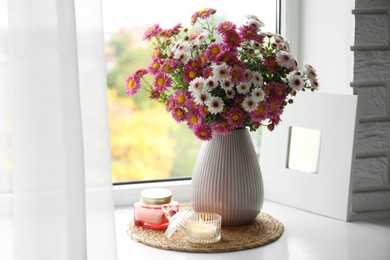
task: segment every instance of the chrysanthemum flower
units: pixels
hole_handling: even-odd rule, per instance
[[[242,127],[242,126],[244,122],[244,114],[242,109],[232,107],[226,114],[226,119],[229,124],[233,129],[236,128]]]
[[[213,71],[214,70],[210,67],[206,67],[203,72],[202,77],[203,75],[203,78],[207,79],[212,77],[214,76]]]
[[[244,73],[244,81],[246,82],[250,82],[252,81],[253,73],[250,69],[246,69]]]
[[[235,48],[239,47],[242,40],[240,35],[234,30],[230,30],[232,31],[227,31],[223,36],[223,40],[226,45],[230,48]]]
[[[182,106],[184,105],[189,97],[188,93],[182,90],[178,90],[174,92],[174,98],[177,105]]]
[[[188,83],[195,79],[195,78],[199,76],[200,71],[199,68],[195,68],[193,67],[189,64],[187,64],[186,66],[185,64],[183,75],[184,81]]]
[[[189,61],[190,57],[190,51],[176,51],[175,50],[173,58],[177,60],[181,62],[179,63],[185,64]]]
[[[291,53],[285,51],[281,51],[276,53],[276,61],[279,65],[280,66],[290,69],[295,69],[297,64],[295,60],[291,54]]]
[[[278,83],[275,86],[274,92],[274,96],[279,102],[283,102],[288,94],[287,91],[286,86],[284,84]]]
[[[128,76],[125,81],[125,85],[126,93],[128,96],[132,96],[138,93],[138,92],[141,87],[140,78],[135,76],[135,74],[132,74]]]
[[[190,129],[192,129],[197,125],[199,125],[203,123],[203,118],[195,111],[191,111],[186,115],[186,119],[187,125],[188,125]]]
[[[262,41],[262,37],[257,33],[258,29],[255,26],[251,25],[244,25],[239,28],[239,35],[241,36],[242,40],[246,40],[250,41],[251,40],[260,42]]]
[[[210,113],[212,114],[216,114],[220,113],[223,109],[225,104],[224,103],[220,97],[217,97],[215,96],[211,98],[206,104]]]
[[[245,98],[242,104],[243,109],[247,112],[248,112],[248,113],[253,111],[257,108],[258,104],[258,102],[251,96],[249,96]]]
[[[254,99],[258,102],[265,100],[265,93],[263,89],[259,88],[256,88],[252,90],[251,95]]]
[[[223,90],[224,88],[225,92],[227,90],[232,90],[234,86],[232,80],[230,78],[226,78],[228,79],[225,79],[220,83]]]
[[[206,55],[207,60],[212,61],[217,61],[217,56],[221,53],[223,46],[224,48],[223,44],[219,43],[211,43],[207,48],[205,52],[205,57]]]
[[[205,81],[205,85],[204,86],[207,91],[211,91],[217,87],[218,86],[218,82],[214,77],[210,77]]]
[[[264,102],[260,102],[255,110],[253,111],[249,114],[252,121],[256,122],[260,122],[266,119],[267,115],[266,114],[266,104]]]
[[[149,72],[145,69],[139,69],[134,72],[134,76],[140,78],[147,74]]]
[[[216,60],[217,63],[225,63],[232,66],[233,65],[237,64],[239,61],[237,57],[237,49],[233,48],[223,48],[221,52],[217,55]]]
[[[219,34],[223,35],[228,32],[234,30],[236,30],[236,25],[234,23],[227,21],[223,21],[225,22],[221,22],[215,29]]]
[[[227,122],[216,122],[213,126],[214,133],[216,134],[223,135],[227,135],[231,133],[232,131],[231,127],[230,126]]]
[[[161,96],[161,93],[159,91],[155,90],[151,90],[149,94],[150,99],[155,100],[159,100]]]
[[[233,99],[234,98],[236,93],[235,93],[234,89],[227,89],[229,90],[225,90],[226,97],[229,99]]]
[[[176,106],[175,101],[173,96],[170,97],[166,100],[165,107],[168,112],[171,112],[175,107]]]
[[[206,19],[211,15],[216,13],[216,11],[215,9],[205,8],[203,9],[201,9],[201,10],[194,13],[191,18],[191,25],[194,25],[196,23],[197,19],[201,18],[202,19]]]
[[[197,93],[194,93],[194,99],[196,104],[201,105],[208,103],[211,99],[212,97],[210,93],[206,91],[201,91]]]
[[[231,79],[234,84],[237,84],[243,81],[245,76],[245,67],[237,66],[235,66],[231,68],[230,73]]]
[[[192,80],[189,84],[189,86],[188,90],[192,93],[197,93],[201,92],[204,87],[205,83],[205,80],[201,77],[196,77],[196,78]]]
[[[240,83],[236,86],[237,92],[241,94],[245,94],[249,92],[250,88],[250,87],[247,83],[243,82]]]
[[[146,32],[144,33],[143,40],[148,40],[150,41],[152,37],[157,36],[161,34],[162,30],[158,24],[153,25],[152,27],[148,28]]]
[[[261,74],[262,73],[255,71],[257,72],[253,72],[252,77],[252,81],[253,85],[258,87],[262,87],[264,83],[263,82],[263,78]]]
[[[179,107],[174,107],[176,108],[173,108],[172,112],[172,116],[177,122],[181,122],[185,120],[186,116],[186,114],[183,108]]]
[[[166,59],[162,62],[161,67],[161,69],[166,73],[168,73],[174,70],[175,68],[176,70],[177,65],[177,61],[172,59]]]
[[[288,79],[288,83],[289,87],[290,87],[294,90],[301,90],[303,87],[303,80],[301,75],[296,73],[293,73],[289,75]]]
[[[272,73],[276,72],[278,67],[278,63],[276,61],[276,57],[274,56],[269,56],[264,59],[263,64],[270,73]]]
[[[204,141],[208,141],[212,139],[212,130],[210,126],[209,125],[201,124],[199,125],[195,125],[193,130],[196,136],[200,139]]]
[[[224,63],[219,64],[221,65],[217,65],[213,67],[213,72],[214,76],[217,80],[221,80],[226,79],[230,77],[230,70],[229,66]]]
[[[154,75],[158,72],[159,72],[161,66],[160,64],[160,60],[156,60],[158,59],[154,60],[153,60],[151,64],[148,68],[147,71],[152,74]]]
[[[161,92],[167,90],[167,89],[172,83],[172,81],[168,75],[162,72],[158,72],[155,76],[154,87],[155,85],[156,90],[160,91]]]

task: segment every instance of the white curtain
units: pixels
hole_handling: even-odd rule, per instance
[[[19,260],[33,259],[46,260],[116,259],[116,249],[107,118],[107,104],[105,94],[105,72],[101,9],[100,0],[0,0],[0,260],[12,259]]]

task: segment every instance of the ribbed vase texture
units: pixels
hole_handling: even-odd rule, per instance
[[[243,225],[251,223],[260,212],[263,204],[264,197],[263,182],[258,159],[251,139],[248,130],[244,129],[234,130],[230,135],[215,135],[211,141],[203,142],[196,161],[192,179],[192,192],[191,201],[193,209],[197,212],[208,212],[217,213],[222,216],[222,226],[229,226]]]

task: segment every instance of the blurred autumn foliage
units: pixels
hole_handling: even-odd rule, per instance
[[[123,29],[110,37],[105,46],[107,70],[107,94],[109,110],[109,119],[112,165],[112,182],[119,182],[139,180],[149,180],[176,177],[190,176],[200,145],[200,141],[196,139],[186,126],[177,124],[166,111],[163,105],[151,101],[147,97],[147,93],[130,98],[124,95],[124,80],[127,75],[140,67],[147,67],[151,60],[150,55],[152,47],[141,42],[136,37],[143,34],[138,29],[128,30]]]

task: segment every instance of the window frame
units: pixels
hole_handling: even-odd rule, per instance
[[[191,177],[188,178],[168,179],[144,181],[133,181],[118,183],[113,183],[113,189],[114,207],[132,206],[138,200],[142,190],[148,188],[169,188],[173,193],[173,199],[179,201],[189,202],[191,198]],[[299,52],[300,22],[300,0],[276,0],[276,32],[286,37],[289,41],[291,46],[291,50],[294,56],[300,61]]]

